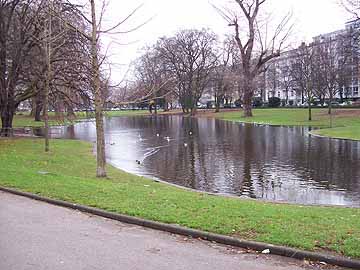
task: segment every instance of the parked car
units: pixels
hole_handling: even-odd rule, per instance
[[[332,101],[331,104],[331,106],[336,107],[336,106],[340,106],[340,103],[336,101]],[[329,105],[329,103],[326,104]]]
[[[345,101],[345,102],[338,104],[341,106],[350,106],[354,103],[351,101]]]

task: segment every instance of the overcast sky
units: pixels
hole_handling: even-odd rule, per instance
[[[122,25],[121,30],[127,30],[144,22],[148,19],[152,18],[145,26],[132,33],[124,35],[117,35],[115,41],[114,36],[110,37],[108,36],[103,38],[103,43],[107,44],[111,43],[109,51],[112,62],[118,64],[113,67],[113,80],[118,81],[121,73],[125,71],[130,62],[138,56],[140,48],[153,43],[160,37],[166,35],[171,35],[180,29],[209,27],[220,36],[231,32],[232,28],[228,27],[226,22],[217,12],[210,3],[220,6],[229,4],[235,0],[133,0],[129,1],[109,0],[109,4],[106,15],[106,24],[110,24],[118,21],[124,18],[135,8],[141,4],[144,4],[129,21]],[[299,42],[303,40],[310,41],[312,37],[322,33],[330,32],[343,28],[345,23],[348,18],[342,8],[337,4],[337,0],[268,0],[269,5],[266,10],[276,19],[283,17],[288,11],[292,11],[295,24],[295,30],[292,38],[295,43]],[[121,65],[121,72],[119,68]]]

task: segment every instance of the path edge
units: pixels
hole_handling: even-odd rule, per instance
[[[137,225],[157,230],[185,236],[189,236],[230,246],[250,249],[258,251],[269,249],[271,254],[272,254],[303,260],[308,260],[322,262],[332,265],[356,269],[360,269],[360,260],[357,260],[344,257],[329,255],[321,253],[305,251],[293,248],[275,245],[252,241],[248,241],[228,236],[182,227],[177,225],[167,224],[159,222],[147,220],[135,217],[110,212],[87,206],[44,197],[34,194],[0,186],[0,191],[1,191],[13,194],[48,203],[53,205],[60,206],[99,216],[125,223]]]

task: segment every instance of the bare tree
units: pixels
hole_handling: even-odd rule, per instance
[[[217,38],[215,34],[207,30],[203,29],[201,30],[184,30],[179,32],[173,37],[161,39],[156,46],[165,61],[167,70],[173,74],[176,79],[177,88],[176,92],[184,112],[195,114],[197,103],[205,89],[209,84],[210,74],[216,63],[216,56],[214,52],[214,48]]]
[[[330,116],[330,126],[332,126],[332,103],[335,96],[339,93],[340,89],[340,83],[342,79],[340,76],[343,72],[346,66],[349,54],[348,46],[346,46],[346,37],[342,35],[339,35],[335,38],[331,38],[324,40],[320,42],[316,42],[312,45],[315,53],[315,56],[320,60],[316,62],[317,68],[320,72],[315,80],[320,80],[322,79],[326,96],[328,99],[328,112]]]
[[[106,59],[106,55],[101,55],[100,50],[100,37],[105,34],[114,35],[128,33],[136,30],[144,24],[141,24],[131,29],[124,31],[120,31],[119,28],[121,26],[131,18],[141,6],[136,8],[124,19],[105,29],[102,26],[103,21],[105,14],[106,4],[104,0],[102,2],[100,14],[97,13],[97,8],[95,0],[88,0],[90,7],[90,13],[88,17],[87,11],[82,10],[83,7],[79,7],[68,2],[90,26],[89,31],[84,31],[73,24],[69,23],[69,26],[80,33],[83,37],[89,41],[91,45],[91,56],[90,60],[91,64],[91,86],[95,109],[96,132],[97,140],[96,146],[97,166],[96,175],[100,178],[104,178],[107,176],[106,169],[105,142],[103,119],[103,108],[105,103],[104,94],[102,91],[102,86],[108,87],[108,80],[101,80],[101,71],[102,65]]]
[[[38,16],[42,9],[42,2],[33,0],[19,0],[15,1],[5,0],[1,0],[0,3],[0,109],[2,125],[1,134],[5,136],[11,136],[12,132],[12,123],[15,112],[21,102],[28,99],[34,95],[38,78],[29,78],[29,80],[24,80],[23,75],[25,64],[31,60],[32,53],[37,44],[37,40],[41,32],[39,28]]]
[[[308,108],[308,120],[311,121],[312,119],[312,102],[314,97],[314,93],[313,89],[314,85],[314,64],[313,60],[314,56],[314,51],[312,46],[307,46],[304,42],[296,51],[296,55],[293,60],[291,64],[291,73],[294,80],[295,85],[304,92],[307,100]]]
[[[276,61],[273,61],[266,69],[266,73],[265,71],[266,76],[266,80],[267,88],[271,94],[272,95],[267,97],[276,97],[276,91],[279,89],[280,85],[280,74],[278,64]]]
[[[360,1],[358,0],[339,0],[340,5],[344,7],[346,11],[350,13],[355,19],[360,18],[359,16],[360,14]]]
[[[227,99],[231,99],[232,93],[234,89],[234,77],[233,60],[234,50],[236,50],[236,46],[232,39],[233,38],[226,38],[223,43],[219,53],[218,53],[216,65],[211,74],[211,83],[215,100],[215,112],[220,112],[220,105]]]
[[[280,53],[284,46],[284,44],[289,36],[292,27],[289,25],[291,18],[290,14],[286,15],[275,28],[272,35],[269,34],[270,30],[269,20],[261,18],[264,5],[269,0],[235,0],[238,12],[228,9],[218,9],[220,13],[227,21],[230,26],[234,27],[234,37],[239,48],[240,52],[242,65],[241,74],[243,86],[242,85],[243,95],[244,117],[252,117],[252,102],[255,92],[255,79],[260,72],[264,71],[265,64],[272,59],[280,56]]]
[[[2,33],[1,38],[1,71],[0,104],[2,117],[3,135],[11,135],[13,117],[19,104],[31,98],[36,120],[40,120],[40,112],[47,114],[47,109],[44,109],[45,103],[50,104],[61,98],[69,109],[73,100],[78,99],[78,104],[82,103],[89,97],[87,84],[84,80],[87,76],[84,67],[89,58],[86,51],[87,43],[78,32],[68,26],[69,22],[77,27],[76,28],[84,30],[86,24],[83,19],[75,14],[70,5],[64,0],[41,1],[37,0],[8,1],[2,0],[0,7],[1,19],[4,24],[0,24]],[[76,97],[81,97],[81,100]]]
[[[137,89],[142,91],[141,93],[137,92],[136,95],[139,99],[142,96],[143,101],[147,102],[149,105],[150,113],[154,108],[154,113],[157,114],[157,105],[162,105],[165,111],[169,110],[168,109],[168,100],[171,95],[172,91],[173,81],[173,74],[167,70],[165,61],[160,52],[156,48],[155,46],[144,48],[144,52],[140,58],[136,60],[135,67],[135,76],[137,80],[138,85]]]

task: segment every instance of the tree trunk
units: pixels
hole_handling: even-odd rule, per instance
[[[165,97],[164,100],[164,111],[167,112],[169,111],[169,104],[166,99]]]
[[[13,132],[12,125],[13,119],[15,112],[15,110],[11,110],[7,109],[8,110],[3,110],[1,113],[2,128],[0,134],[0,136],[9,137],[13,136]]]
[[[55,112],[55,116],[57,120],[63,122],[65,117],[64,116],[64,104],[63,100],[56,100],[54,106]]]
[[[42,104],[40,100],[36,99],[34,103],[35,103],[34,110],[34,119],[36,122],[40,122],[41,120]]]
[[[345,102],[344,101],[344,99],[342,87],[339,92],[340,100],[341,103]]]
[[[44,123],[45,147],[45,152],[49,152],[50,148],[49,141],[49,117],[48,113],[49,107],[49,92],[50,88],[51,72],[52,72],[51,67],[51,63],[52,43],[51,41],[52,37],[52,13],[51,15],[52,7],[52,0],[51,0],[49,4],[49,14],[48,23],[47,36],[48,36],[45,42],[45,54],[47,67],[47,71],[45,84],[44,95],[43,113]]]
[[[192,116],[196,115],[197,111],[197,109],[198,108],[195,107],[191,108],[191,114]]]
[[[330,92],[329,98],[328,113],[330,116],[332,112],[332,104],[331,104],[333,100],[333,97],[331,93]]]
[[[215,99],[215,113],[221,112],[220,111],[220,100],[218,96],[216,94]]]
[[[333,118],[332,109],[332,105],[330,101],[329,103],[329,116],[330,124],[330,128],[332,128],[333,124]]]
[[[243,88],[244,92],[243,97],[243,103],[244,117],[253,117],[252,110],[252,103],[253,93],[254,93],[252,88],[253,82],[252,78],[251,78],[250,74],[244,74],[244,84]]]
[[[49,128],[48,105],[49,88],[50,78],[50,74],[51,70],[50,65],[48,67],[48,72],[46,80],[45,93],[43,113],[44,123],[44,127],[45,145],[45,152],[49,152]],[[49,62],[47,63],[49,64]]]
[[[252,95],[250,91],[251,90],[245,90],[245,92],[243,98],[243,103],[244,117],[253,117],[252,110]]]
[[[215,110],[215,113],[219,113],[220,111],[220,105],[216,102],[215,108],[216,106]]]
[[[97,167],[96,176],[100,178],[106,177],[106,169],[105,146],[105,142],[103,120],[103,115],[102,100],[100,88],[100,76],[98,56],[97,25],[95,9],[95,0],[91,0],[92,31],[91,44],[92,65],[93,83],[93,90],[95,98],[95,112],[96,124],[97,146]]]
[[[308,120],[311,121],[312,121],[312,115],[311,104],[312,103],[308,102]]]
[[[31,109],[29,116],[31,117],[35,117],[35,99],[33,98],[28,101],[30,101]]]
[[[152,114],[152,104],[149,104],[149,113]]]
[[[67,112],[67,118],[68,118],[72,120],[76,119],[76,116],[72,106],[70,104],[66,104]]]

